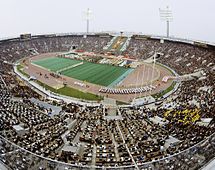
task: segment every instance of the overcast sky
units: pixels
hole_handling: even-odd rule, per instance
[[[93,13],[90,23],[90,31],[119,31],[123,30],[125,31],[140,32],[147,34],[166,35],[166,24],[160,20],[159,13],[159,8],[164,8],[168,5],[172,10],[174,19],[170,26],[170,35],[177,37],[194,39],[215,42],[215,0],[0,0],[0,37],[5,37],[16,36],[22,33],[30,33],[34,34],[41,33],[55,33],[78,32],[82,32],[86,31],[86,22],[84,19],[84,11],[90,8]]]

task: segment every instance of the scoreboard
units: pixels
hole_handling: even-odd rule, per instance
[[[194,45],[205,48],[208,48],[207,44],[200,42],[194,41]]]
[[[31,38],[31,34],[21,34],[20,36],[20,40],[30,40]]]

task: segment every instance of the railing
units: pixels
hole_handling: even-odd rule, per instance
[[[51,159],[37,155],[20,147],[1,136],[0,137],[0,161],[4,164],[10,169],[27,169],[36,170],[40,169],[61,170],[68,169],[66,170],[73,169],[135,169],[135,165],[123,166],[104,167],[92,166],[88,166],[80,164],[70,164]],[[212,159],[215,155],[215,133],[210,136],[206,138],[206,139],[187,149],[178,153],[171,155],[167,157],[149,162],[142,163],[140,162],[136,162],[139,169],[151,170],[162,169],[197,169],[203,166]]]

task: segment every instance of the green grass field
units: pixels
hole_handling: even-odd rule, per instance
[[[66,70],[61,72],[61,74],[70,77],[80,80],[100,85],[107,86],[109,85],[116,80],[130,69],[128,68],[119,67],[106,64],[97,64],[85,61],[81,61],[77,60],[63,58],[53,57],[54,58],[50,58],[34,61],[33,63],[40,66],[50,70],[50,71],[57,72],[57,71],[70,66],[78,63],[83,62],[83,64],[73,68],[70,68]]]
[[[82,62],[78,60],[73,60],[65,58],[54,57],[52,58],[47,58],[35,61],[33,61],[33,63],[42,67],[50,70],[51,71],[55,72],[69,66]]]

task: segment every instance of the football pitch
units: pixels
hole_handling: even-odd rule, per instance
[[[106,64],[98,64],[85,61],[76,60],[72,59],[55,57],[50,57],[52,58],[47,58],[34,61],[33,60],[33,64],[34,64],[47,69],[53,72],[57,72],[60,70],[64,70],[58,73],[60,73],[60,74],[80,80],[104,86],[113,85],[113,83],[117,84],[118,83],[117,79],[124,77],[125,77],[133,70],[129,68],[119,67]],[[75,67],[71,68],[71,66],[75,65],[82,62],[84,63]],[[68,69],[64,69],[67,68],[68,66]]]

